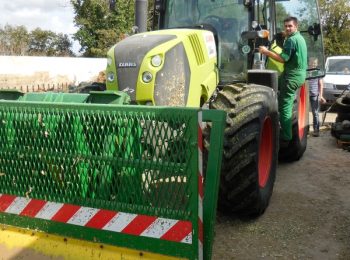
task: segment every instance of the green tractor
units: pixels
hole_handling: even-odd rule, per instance
[[[296,94],[293,116],[293,139],[287,148],[279,149],[278,90],[278,73],[283,69],[282,65],[262,57],[256,50],[260,44],[278,49],[283,43],[283,19],[287,16],[297,16],[300,21],[299,28],[308,45],[308,56],[318,57],[321,66],[312,72],[312,77],[322,77],[324,73],[323,47],[317,2],[313,0],[297,1],[258,0],[156,0],[154,4],[153,17],[153,27],[151,32],[146,32],[148,1],[136,1],[136,25],[139,32],[119,42],[108,51],[107,80],[107,90],[117,90],[125,92],[129,95],[133,104],[160,106],[199,107],[210,109],[224,110],[227,114],[218,206],[222,211],[252,216],[259,216],[265,211],[272,193],[276,174],[277,160],[294,161],[301,158],[307,146],[308,122],[308,92],[306,84]],[[208,123],[204,129],[204,142],[206,150],[210,150],[209,136],[211,127]]]

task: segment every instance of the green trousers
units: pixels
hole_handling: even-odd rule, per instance
[[[295,98],[295,94],[297,90],[301,87],[304,82],[304,78],[298,77],[287,77],[283,72],[279,79],[279,88],[280,92],[279,99],[279,117],[281,129],[280,138],[284,140],[292,140],[292,120],[293,106]]]

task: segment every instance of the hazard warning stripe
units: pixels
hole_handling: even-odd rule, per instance
[[[35,217],[39,211],[43,208],[46,202],[44,201],[33,199],[32,199],[23,210],[20,214],[20,215],[25,216],[31,217]]]
[[[122,232],[131,222],[137,215],[136,214],[132,214],[120,212],[110,220],[102,229],[117,232]]]
[[[162,239],[173,241],[180,241],[184,243],[191,243],[192,241],[192,226],[190,222],[181,221],[177,221],[162,237]]]
[[[81,226],[85,226],[99,210],[94,208],[82,207],[67,221],[67,223]]]
[[[122,232],[127,234],[134,235],[141,235],[141,233],[149,227],[157,218],[155,217],[141,215],[137,215],[131,222],[131,223],[124,228]]]
[[[63,203],[47,202],[46,202],[42,209],[33,217],[47,220],[51,220],[54,215],[63,207]]]
[[[51,220],[59,222],[66,223],[72,218],[75,213],[79,210],[80,206],[73,205],[69,204],[64,204],[51,219]]]
[[[19,214],[20,214],[30,201],[29,199],[24,198],[20,197],[16,197],[8,207],[5,211],[6,213]]]
[[[0,194],[1,201],[0,206],[0,211],[2,212],[6,210],[9,206],[14,201],[16,197],[14,196],[8,195],[4,195]]]
[[[86,224],[85,226],[98,229],[102,229],[105,225],[106,226],[109,221],[116,215],[117,215],[117,212],[106,210],[99,210]]]
[[[177,242],[189,244],[192,244],[192,223],[189,221],[184,221],[134,214],[80,206],[69,204],[58,203],[3,194],[0,194],[0,212],[14,214],[22,216],[59,222],[80,226],[109,231],[122,233],[137,236],[147,237]]]

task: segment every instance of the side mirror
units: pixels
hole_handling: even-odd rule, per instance
[[[315,42],[316,40],[317,42],[318,36],[319,35],[321,34],[321,29],[320,24],[314,23],[314,24],[308,27],[308,33],[313,36]]]

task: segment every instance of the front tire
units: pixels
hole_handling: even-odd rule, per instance
[[[279,133],[278,122],[278,113],[277,98],[275,92],[270,88],[258,85],[251,85],[237,84],[225,86],[211,103],[209,108],[223,110],[227,112],[226,127],[224,137],[224,146],[219,193],[218,207],[220,211],[253,217],[257,217],[263,213],[267,207],[272,193],[275,179],[278,154],[278,137]],[[204,131],[204,143],[206,149],[210,150],[209,137],[210,127]]]

